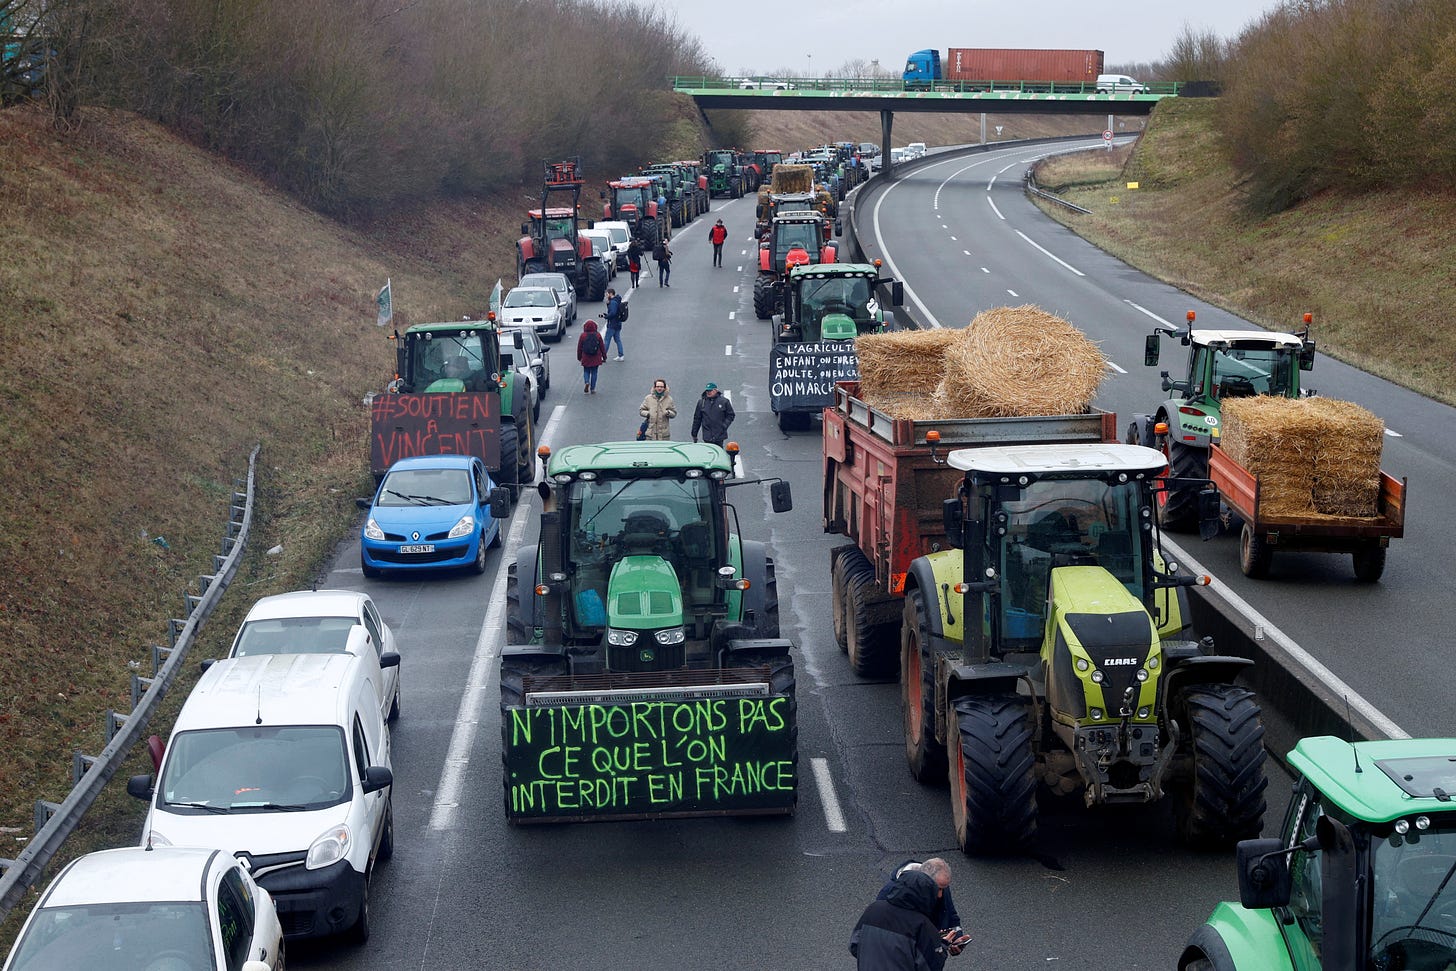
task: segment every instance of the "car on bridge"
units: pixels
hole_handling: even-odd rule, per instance
[[[1111,74],[1100,74],[1097,79],[1096,88],[1098,93],[1130,93],[1139,94],[1148,92],[1148,86],[1127,75]]]

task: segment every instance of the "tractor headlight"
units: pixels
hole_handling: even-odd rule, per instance
[[[1148,660],[1146,665],[1148,670],[1156,670],[1159,665],[1159,660],[1157,657],[1153,657]]]
[[[607,635],[607,641],[610,645],[619,647],[632,646],[638,641],[638,633],[634,631],[609,628]]]
[[[1102,684],[1104,681],[1104,674],[1099,670],[1094,670],[1090,677],[1093,682],[1097,684]]]
[[[1138,717],[1141,719],[1145,719],[1149,717],[1150,713],[1150,708],[1146,706],[1138,708]]]
[[[1104,716],[1103,710],[1099,708],[1092,708],[1090,711],[1090,717],[1094,720],[1101,720]]]
[[[378,541],[383,541],[385,537],[384,531],[380,528],[375,519],[369,518],[366,523],[363,534],[367,539]]]
[[[474,531],[475,525],[475,521],[472,515],[465,515],[451,529],[446,537],[452,539],[459,538],[470,535]]]
[[[1140,682],[1145,682],[1149,679],[1149,674],[1147,670],[1141,668],[1136,671],[1136,679]]]
[[[674,645],[683,643],[685,640],[685,632],[683,627],[678,627],[660,630],[655,633],[655,640],[662,645]]]
[[[1083,658],[1076,658],[1076,667],[1079,672],[1086,672],[1090,667],[1089,661]]]

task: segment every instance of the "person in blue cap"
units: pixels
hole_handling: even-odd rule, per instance
[[[696,406],[691,431],[693,441],[698,441],[700,434],[704,441],[722,447],[726,441],[729,427],[736,417],[730,401],[720,394],[717,384],[709,381]]]

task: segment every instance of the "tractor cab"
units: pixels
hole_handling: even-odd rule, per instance
[[[498,332],[493,321],[464,320],[460,322],[425,324],[409,328],[400,338],[396,349],[398,376],[389,390],[407,393],[437,393],[495,391],[501,387],[501,361]]]
[[[882,309],[875,297],[876,287],[883,283],[890,283],[893,305],[898,306],[903,299],[903,286],[900,282],[881,279],[875,264],[812,264],[792,269],[789,274],[783,319],[780,324],[779,341],[851,341],[864,334],[879,333],[894,326],[893,313]]]
[[[761,249],[768,249],[770,267],[783,273],[787,267],[790,252],[797,247],[809,257],[804,263],[820,262],[819,256],[823,242],[822,220],[817,213],[795,213],[778,217],[773,218],[769,234],[761,243]]]
[[[557,207],[544,210],[538,209],[528,211],[528,222],[522,225],[522,234],[539,241],[538,258],[543,258],[544,272],[562,272],[574,280],[577,275],[577,263],[579,240],[577,210]]]

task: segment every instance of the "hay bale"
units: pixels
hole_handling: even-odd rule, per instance
[[[1019,307],[999,307],[981,312],[944,355],[944,371],[935,393],[945,416],[964,418],[1001,417],[1082,413],[1087,411],[1106,372],[1106,362],[1097,345],[1067,321],[1030,304]]]
[[[1364,408],[1349,402],[1325,398],[1291,399],[1263,396],[1224,401],[1221,446],[1231,458],[1259,477],[1261,510],[1272,516],[1320,516],[1369,518],[1378,514],[1380,461],[1384,436],[1384,422]]]
[[[861,336],[855,340],[862,397],[873,406],[880,407],[874,402],[896,395],[911,395],[926,399],[928,408],[930,396],[941,380],[944,368],[943,359],[947,348],[964,337],[962,330],[931,329],[902,331]]]
[[[771,190],[772,194],[795,193],[809,193],[814,191],[813,169],[811,165],[779,163],[774,166],[771,179]]]

